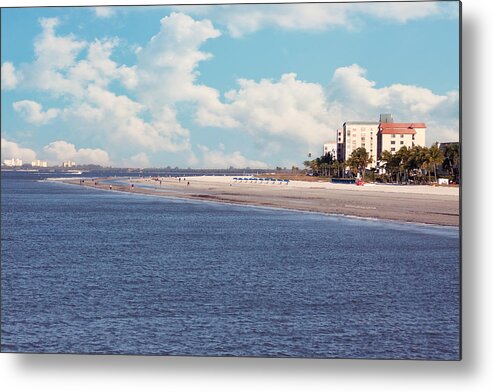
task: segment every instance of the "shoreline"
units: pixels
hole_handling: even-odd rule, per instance
[[[393,187],[383,185],[362,187],[351,185],[337,185],[329,183],[318,183],[298,181],[285,185],[251,183],[235,183],[232,177],[201,176],[203,177],[190,177],[182,181],[177,178],[167,177],[158,180],[150,178],[122,178],[116,177],[91,179],[81,178],[59,179],[64,183],[109,191],[116,191],[135,194],[214,202],[225,204],[274,208],[303,212],[320,213],[333,216],[351,217],[408,223],[417,223],[459,228],[459,189],[410,186]]]

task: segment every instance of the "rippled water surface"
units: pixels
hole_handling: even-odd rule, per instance
[[[15,352],[123,353],[130,354],[277,356],[347,358],[386,358],[459,359],[459,231],[455,228],[443,228],[360,220],[304,213],[114,193],[49,182],[4,178],[2,182],[1,229],[2,293],[2,351]]]

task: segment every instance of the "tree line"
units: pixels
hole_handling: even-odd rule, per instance
[[[355,149],[345,162],[339,162],[330,154],[313,160],[304,162],[305,167],[311,169],[314,175],[333,177],[355,176],[360,175],[363,180],[369,175],[375,180],[396,183],[428,183],[437,182],[439,169],[446,174],[448,178],[456,183],[460,183],[460,149],[458,144],[447,145],[444,152],[439,148],[437,142],[430,147],[416,146],[409,148],[404,146],[398,151],[394,153],[384,150],[376,168],[370,170],[366,168],[372,161],[370,154],[362,147]]]

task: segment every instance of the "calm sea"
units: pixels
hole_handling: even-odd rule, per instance
[[[444,228],[335,217],[313,214],[107,192],[50,182],[42,182],[10,175],[1,177],[1,350],[7,352],[159,354],[164,355],[261,356],[287,357],[459,359],[459,233],[457,228]]]

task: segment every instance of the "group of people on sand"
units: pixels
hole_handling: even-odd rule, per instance
[[[135,186],[134,183],[131,183],[130,186],[131,190],[134,190]],[[191,185],[190,184],[190,182],[185,180],[187,179],[185,178],[183,178],[183,182],[187,181],[187,186]],[[98,185],[97,181],[93,179],[93,181],[92,179],[94,185]],[[113,188],[112,184],[109,184],[109,190],[112,190]],[[81,186],[84,182],[84,180],[80,180],[79,183]],[[181,177],[177,179],[181,184],[182,179]],[[162,180],[159,180],[160,187],[162,184]]]
[[[190,184],[190,183],[191,182],[187,181],[187,186],[191,185]],[[180,184],[181,182],[181,177],[178,178],[179,182]],[[183,178],[184,183],[186,180],[186,178]]]

